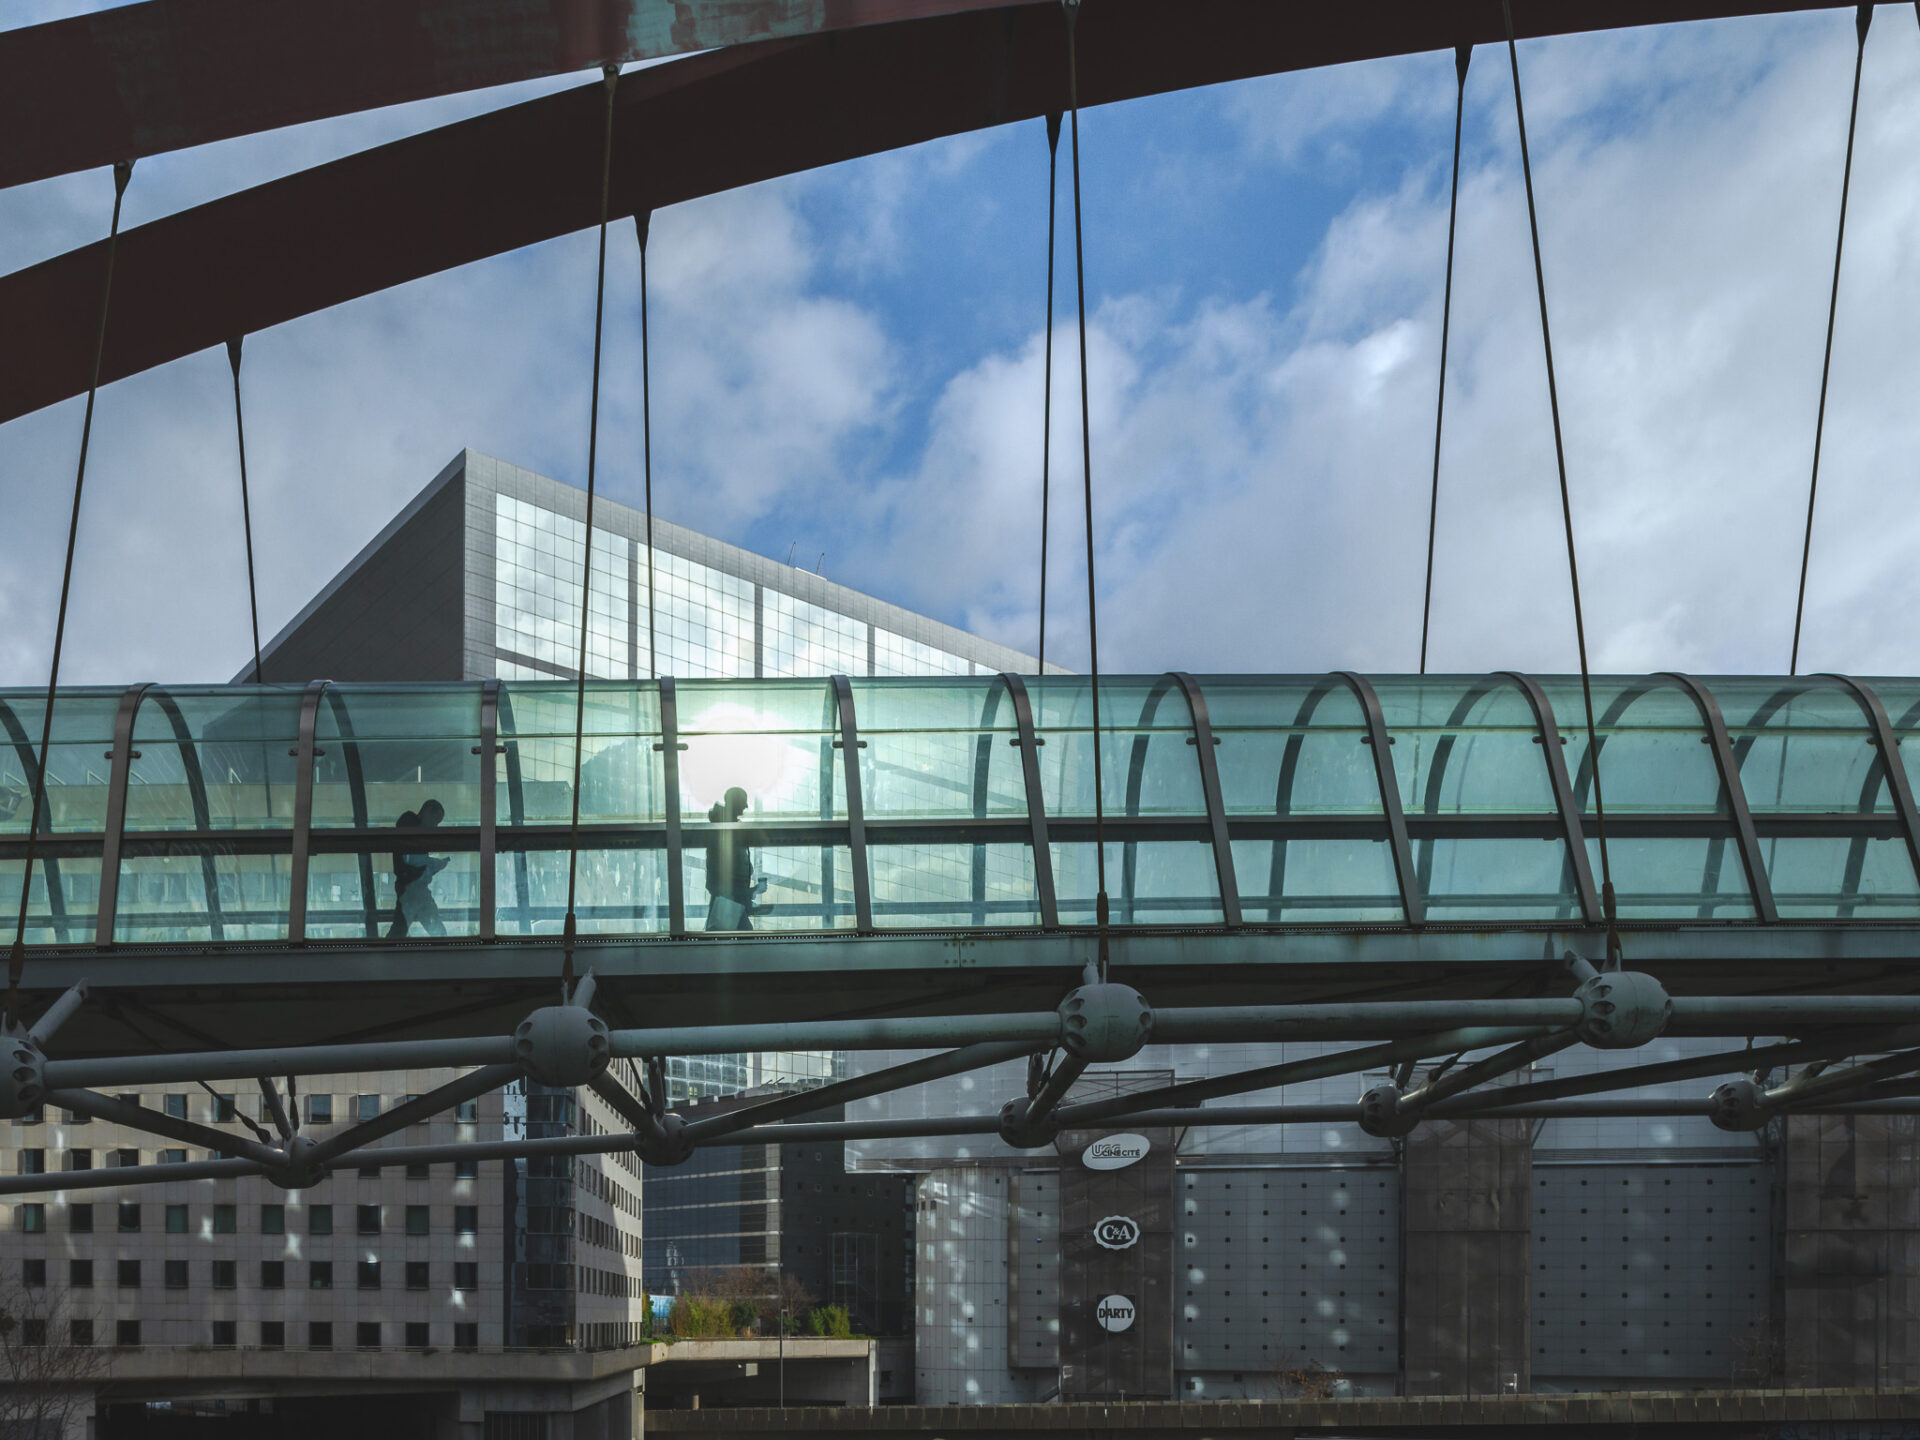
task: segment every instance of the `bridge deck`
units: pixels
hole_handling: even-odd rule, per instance
[[[1913,799],[1920,679],[1622,677],[1595,681],[1598,747],[1588,746],[1577,680],[1564,677],[1173,676],[1102,681],[1104,819],[1118,971],[1163,1003],[1390,994],[1533,993],[1568,949],[1598,954],[1596,763],[1604,789],[1610,862],[1634,964],[1657,968],[1670,985],[1728,994],[1808,985],[1901,992],[1920,937],[1920,822]],[[128,1007],[186,1005],[209,1034],[243,1023],[260,1043],[297,1043],[396,1027],[422,1034],[492,1029],[549,986],[566,907],[576,711],[571,684],[159,687],[63,692],[57,702],[29,907],[27,987],[50,992],[82,974]],[[578,905],[584,959],[608,982],[608,1002],[646,1010],[652,1022],[810,1018],[874,1009],[1004,1009],[1054,999],[1088,957],[1096,880],[1092,694],[1081,676],[593,683],[579,776]],[[19,904],[44,696],[0,692],[0,907]],[[79,1021],[65,1044],[126,1044],[105,1011]],[[860,975],[859,994],[818,983],[827,974]]]

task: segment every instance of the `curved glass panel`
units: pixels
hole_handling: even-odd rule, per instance
[[[831,685],[818,681],[690,681],[677,685],[680,799],[685,828],[683,862],[689,929],[710,931],[815,930],[852,927],[854,920],[851,849],[845,842],[846,784],[837,698]]]
[[[316,716],[312,814],[314,831],[349,830],[358,834],[316,839],[309,872],[307,934],[311,937],[381,936],[398,939],[477,934],[479,927],[478,823],[480,816],[480,685],[337,685],[324,690]]]
[[[1711,682],[1726,720],[1746,799],[1754,818],[1775,900],[1781,916],[1815,918],[1840,912],[1861,918],[1906,918],[1920,913],[1920,885],[1897,824],[1870,835],[1786,833],[1770,818],[1849,814],[1894,816],[1895,806],[1869,716],[1855,693],[1841,682],[1819,677],[1785,680],[1762,677],[1726,677]]]
[[[1339,677],[1209,677],[1200,682],[1210,716],[1224,808],[1233,820],[1232,855],[1245,920],[1276,923],[1395,922],[1403,917],[1402,905],[1364,711],[1351,685]],[[1269,820],[1270,834],[1259,836],[1251,818]]]
[[[1756,913],[1731,823],[1701,821],[1677,830],[1654,819],[1661,816],[1730,816],[1705,721],[1693,696],[1671,676],[1593,677],[1592,688],[1612,870],[1621,917],[1633,919],[1751,920]],[[1593,761],[1588,747],[1583,696],[1579,677],[1541,677],[1539,683],[1553,706],[1576,804],[1582,815],[1592,870],[1598,885],[1603,872],[1594,817]]]
[[[849,682],[860,738],[859,764],[876,926],[904,927],[1032,925],[1039,917],[1017,718],[1011,692],[998,675],[968,679],[880,679]],[[925,822],[902,831],[875,822]]]
[[[1097,888],[1090,683],[1081,676],[1027,680],[1038,748],[1023,751],[1016,694],[1000,676],[850,680],[846,716],[834,683],[818,679],[685,682],[676,687],[672,751],[658,683],[596,680],[586,693],[577,866],[570,863],[576,687],[566,682],[507,682],[496,688],[494,750],[483,757],[481,684],[186,687],[64,691],[56,708],[45,823],[29,896],[29,943],[91,945],[100,930],[102,856],[119,852],[110,935],[127,945],[275,941],[287,936],[295,850],[306,852],[306,936],[345,941],[559,933],[572,869],[581,929],[601,935],[659,934],[671,926],[668,857],[677,844],[687,931],[830,931],[854,926],[859,879],[878,929],[936,930],[1034,926],[1049,872],[1063,924],[1092,922]],[[1785,919],[1845,922],[1920,918],[1920,881],[1870,717],[1849,685],[1825,677],[1716,679],[1700,699],[1674,676],[1595,678],[1613,876],[1626,918],[1676,924],[1752,922],[1751,858]],[[1171,675],[1102,681],[1105,880],[1114,924],[1176,927],[1222,920],[1214,827],[1223,828],[1246,923],[1307,926],[1399,923],[1400,881],[1360,686],[1338,675],[1201,679],[1215,744],[1201,756],[1184,686]],[[1584,924],[1548,749],[1523,685],[1500,675],[1374,679],[1392,787],[1428,924],[1486,927]],[[42,696],[0,692],[0,913],[20,900]],[[1593,870],[1600,875],[1593,772],[1577,678],[1542,678]],[[1908,780],[1920,783],[1920,679],[1872,680],[1887,708]],[[846,721],[852,719],[866,874],[855,875]],[[1734,790],[1725,792],[1703,703],[1723,714]],[[1036,865],[1027,767],[1044,804],[1050,852]],[[314,721],[311,776],[298,763],[301,717]],[[1206,758],[1220,780],[1219,815],[1207,813]],[[113,731],[124,713],[133,742],[117,755]],[[310,833],[293,831],[310,800]]]
[[[576,918],[580,933],[643,933],[666,930],[670,924],[665,843],[666,802],[658,685],[593,682],[588,683],[584,717],[577,717],[577,686],[571,682],[505,683],[499,691],[496,748],[492,766],[496,821],[505,828],[494,857],[497,934],[560,934],[564,931],[570,864],[567,849],[517,839],[510,833],[524,827],[567,827],[572,819],[575,719],[581,718],[580,822],[584,832],[574,877]],[[610,826],[631,827],[618,845],[597,844],[593,833]]]

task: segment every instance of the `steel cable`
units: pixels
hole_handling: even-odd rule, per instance
[[[1857,44],[1843,177],[1816,424],[1802,560],[1796,604],[1789,674],[1796,675],[1802,628],[1826,406],[1837,311],[1837,302],[1864,55],[1864,47],[1872,18],[1873,4],[1864,2],[1857,7],[1856,22]]]
[[[1097,610],[1085,287],[1084,282],[1083,223],[1078,122],[1076,24],[1081,0],[1062,0],[1067,35],[1076,275],[1087,572],[1097,894],[1096,917],[1099,974],[1104,982],[1109,971],[1109,903],[1106,882],[1102,740],[1100,709]]]
[[[1443,309],[1427,555],[1419,668],[1419,674],[1426,674],[1434,565],[1447,362],[1450,327],[1451,292],[1454,268],[1458,189],[1464,106],[1464,91],[1472,50],[1471,43],[1456,46],[1457,89],[1446,263],[1443,296]]]
[[[38,761],[32,780],[31,804],[15,934],[9,956],[5,1011],[0,1017],[0,1032],[19,1023],[18,987],[23,974],[25,955],[24,939],[43,808],[46,803],[46,782],[55,704],[91,431],[102,365],[123,199],[133,168],[133,161],[122,161],[113,168],[115,192],[106,251],[95,346],[85,408],[44,713]]]
[[[255,573],[255,559],[251,536],[250,505],[240,378],[243,337],[236,337],[227,341],[232,374],[241,490],[243,506],[243,528],[246,557],[254,658],[254,684],[263,684],[263,675]]]
[[[1048,535],[1050,512],[1051,389],[1053,346],[1057,176],[1057,152],[1062,116],[1057,110],[1045,116],[1049,149],[1049,178],[1043,397],[1042,521],[1040,555],[1039,638],[1036,673],[1044,675],[1045,665]]]
[[[573,980],[573,954],[577,933],[576,907],[580,800],[591,595],[591,545],[596,487],[597,437],[599,402],[614,105],[620,71],[617,64],[603,65],[605,108],[599,237],[590,410],[589,445],[581,583],[579,666],[577,675],[575,743],[573,752],[571,812],[569,825],[567,906],[563,928],[563,984],[570,994]]]
[[[1602,872],[1602,911],[1606,927],[1609,964],[1620,959],[1616,898],[1612,881],[1601,776],[1600,753],[1593,700],[1563,435],[1551,341],[1546,287],[1511,10],[1511,0],[1501,0],[1514,90],[1519,145],[1522,164],[1553,430],[1558,480],[1566,540],[1587,736],[1592,771],[1596,832]],[[1542,735],[1544,743],[1557,743],[1557,737]]]

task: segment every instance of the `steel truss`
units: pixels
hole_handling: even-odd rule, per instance
[[[49,1058],[46,1046],[89,999],[84,981],[64,992],[33,1025],[9,1031],[0,1081],[0,1118],[19,1119],[47,1104],[212,1151],[210,1161],[0,1177],[0,1195],[133,1185],[257,1175],[285,1189],[306,1189],[340,1166],[375,1168],[451,1161],[632,1152],[646,1165],[678,1165],[703,1146],[943,1135],[995,1135],[1017,1148],[1042,1148],[1067,1127],[1206,1126],[1352,1121],[1374,1136],[1401,1136],[1429,1120],[1701,1115],[1725,1130],[1753,1130],[1793,1113],[1920,1113],[1920,996],[1674,997],[1650,974],[1600,971],[1569,954],[1572,993],[1562,997],[1155,1009],[1131,986],[1098,980],[1092,968],[1052,1012],[613,1030],[591,1010],[597,984],[591,973],[507,1035],[72,1059]],[[665,1106],[664,1057],[797,1048],[861,1051],[932,1048],[936,1053],[814,1089],[768,1098],[721,1115],[688,1120]],[[378,1143],[409,1126],[522,1078],[557,1087],[591,1086],[633,1127],[615,1134],[415,1146]],[[1067,1104],[1073,1082],[1090,1066],[1125,1062],[1149,1042],[1178,1045],[1238,1041],[1358,1042],[1352,1048],[1115,1098]],[[334,1073],[424,1068],[465,1070],[443,1086],[317,1141],[304,1134],[274,1079]],[[790,1122],[789,1117],[1028,1057],[1028,1089],[993,1114],[882,1121]],[[247,1079],[257,1081],[275,1130],[254,1138],[164,1115],[100,1092],[99,1087]],[[1539,1058],[1575,1045],[1625,1052],[1658,1036],[1788,1036],[1784,1042],[1531,1084],[1498,1084]],[[1390,1072],[1354,1103],[1209,1106],[1208,1101],[1309,1081]],[[1696,1101],[1621,1094],[1676,1079],[1736,1076]],[[1445,1061],[1415,1085],[1415,1066]]]

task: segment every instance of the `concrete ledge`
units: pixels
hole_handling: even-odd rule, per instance
[[[1909,1420],[1920,1413],[1920,1391],[1798,1390],[1542,1394],[1489,1397],[1389,1397],[1310,1401],[1014,1405],[1010,1406],[889,1407],[870,1410],[810,1407],[647,1412],[646,1425],[650,1435],[726,1435],[732,1440],[811,1433],[898,1437],[955,1436],[1021,1440],[1066,1434],[1123,1432],[1132,1437],[1255,1434],[1268,1437],[1315,1434],[1427,1435],[1494,1430],[1508,1436],[1565,1436],[1569,1430],[1653,1435],[1750,1434],[1755,1422]]]

